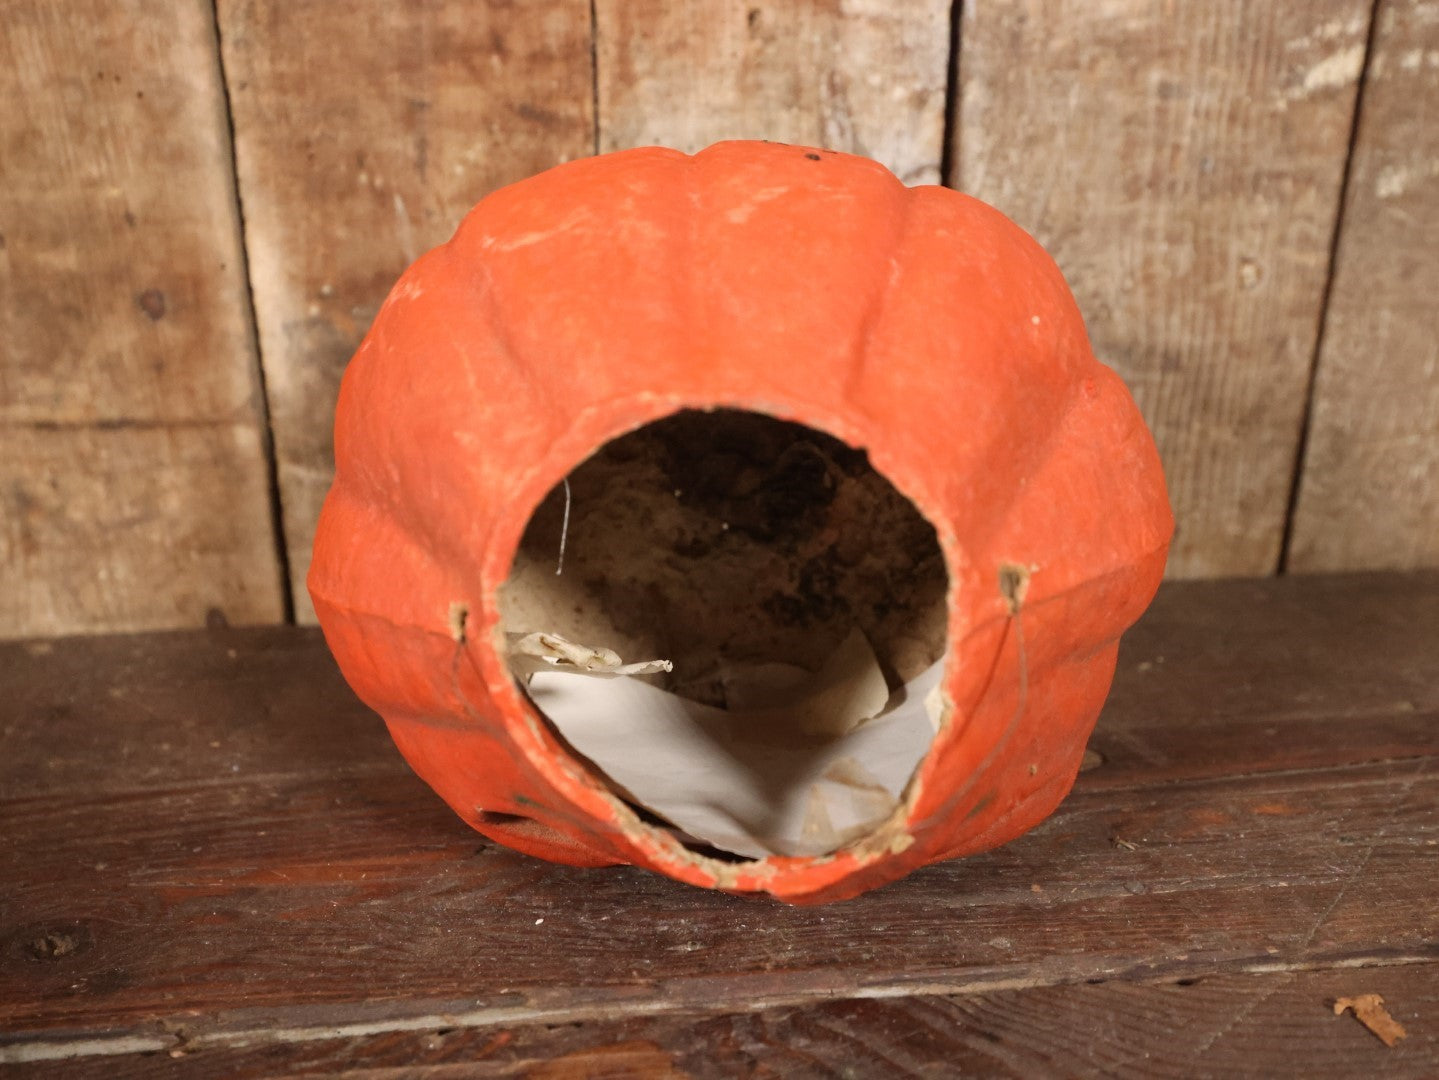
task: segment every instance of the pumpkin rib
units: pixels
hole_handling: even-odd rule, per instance
[[[912,192],[901,187],[898,203],[901,208],[897,227],[893,232],[891,246],[881,264],[886,267],[880,285],[868,302],[852,349],[853,355],[850,368],[843,377],[844,388],[840,396],[845,400],[850,400],[864,382],[872,353],[873,338],[888,308],[901,275],[901,256],[910,240],[910,230],[914,221]]]
[[[812,418],[796,416],[792,404],[799,396],[818,400],[829,414],[852,411],[842,389],[845,368],[859,358],[874,316],[881,310],[891,271],[887,261],[902,241],[907,191],[892,175],[869,162],[836,154],[810,162],[807,147],[765,146],[758,154],[743,144],[721,143],[695,156],[694,214],[687,224],[687,265],[704,267],[722,283],[715,289],[695,289],[688,319],[705,341],[704,354],[713,364],[747,375],[746,385],[765,385],[758,377],[771,367],[772,391],[783,390],[782,408],[762,410],[814,426]],[[836,366],[818,387],[798,379],[819,356]],[[757,188],[753,196],[735,191],[735,169]],[[767,358],[758,351],[772,342],[777,353]],[[848,432],[823,428],[852,445]],[[862,191],[866,199],[856,204],[854,190]]]
[[[412,628],[415,624],[401,621],[394,612],[375,605],[357,603],[350,591],[332,591],[338,583],[331,577],[325,576],[323,564],[319,573],[312,571],[306,584],[313,600],[345,614],[383,620],[399,630]],[[371,536],[379,526],[389,529],[394,539],[403,542],[416,557],[435,570],[443,569],[445,564],[434,558],[427,539],[418,535],[410,524],[391,507],[370,507],[375,516],[364,533],[349,540],[347,546],[369,545]],[[337,479],[331,490],[337,509],[330,512],[331,520],[346,501],[353,506],[362,505],[353,492],[354,485]],[[342,541],[331,540],[330,522],[323,516],[317,529],[316,544],[329,552]],[[421,626],[431,632],[446,634],[444,612],[440,611],[432,623],[427,619]],[[397,560],[391,559],[392,568]]]
[[[976,550],[990,550],[1000,543],[999,538],[1030,500],[1045,501],[1049,496],[1040,485],[1052,463],[1083,442],[1084,428],[1092,426],[1092,420],[1077,414],[1090,403],[1087,385],[1100,378],[1109,383],[1109,393],[1123,395],[1123,409],[1137,417],[1132,398],[1115,373],[1101,362],[1093,360],[1088,374],[1082,371],[1071,385],[1062,411],[1053,424],[1046,426],[1043,437],[1034,444],[1035,448],[1025,471],[1029,482],[1013,489],[1013,498],[1006,502],[1003,514],[979,520],[966,538]],[[1069,582],[1062,591],[1082,586],[1089,580],[1107,577],[1112,569],[1130,567],[1155,551],[1166,551],[1172,523],[1165,506],[1167,527],[1156,531],[1165,538],[1147,547],[1133,545],[1109,553],[1108,564],[1088,568],[1086,575]],[[1157,476],[1160,466],[1148,434],[1141,424],[1131,428],[1116,442],[1126,447],[1137,441],[1147,460],[1137,466]],[[1042,587],[1043,579],[1036,574],[1040,589],[1031,588],[1030,607],[1051,594]],[[1111,505],[1118,487],[1114,482],[1106,480],[1105,489]],[[1023,562],[1021,558],[1007,557],[1010,563]],[[1116,616],[1113,622],[1121,623],[1124,617]]]
[[[1067,402],[1062,418],[1046,430],[1029,472],[1030,477],[1042,477],[1048,464],[1073,446],[1075,434],[1067,429],[1073,413],[1084,406],[1082,384],[1076,384]],[[1154,551],[1167,551],[1168,539],[1155,547],[1140,553],[1129,551],[1115,553],[1112,566],[1102,567],[1066,585],[1057,593],[1031,587],[1031,598],[1026,601],[1028,607],[1083,587],[1096,580],[1104,579],[1112,573],[1132,570],[1136,558],[1141,561]],[[1022,510],[1025,500],[1044,498],[1044,492],[1036,492],[1026,486],[1026,490],[1016,492],[1014,498],[1006,503],[1005,514],[984,520],[974,538],[974,548],[986,550],[992,548],[1014,514]],[[994,618],[1004,618],[1002,612]],[[1019,559],[1008,559],[1014,564]]]
[[[1043,475],[1046,460],[1062,451],[1074,435],[1069,428],[1072,414],[1081,403],[1086,371],[1076,365],[1069,378],[1065,399],[1054,422],[1045,427],[1045,437],[1033,448],[1022,467],[1015,470],[1021,476]],[[986,689],[980,691],[980,699],[986,696],[993,680],[999,673],[999,664],[1006,648],[1007,632],[1014,621],[1005,614],[996,613],[990,619],[971,624],[964,639],[955,641],[951,630],[950,663],[973,667],[974,659],[963,659],[965,639],[983,638],[990,630],[991,621],[1005,620],[1006,632],[997,642],[990,661],[980,665],[991,673],[986,678]],[[959,708],[950,700],[937,742],[925,761],[936,759],[940,738],[962,739],[973,734],[970,711]],[[977,768],[980,772],[1003,752],[1022,719],[1022,713],[1015,710],[1001,731],[996,733],[984,750],[984,757]],[[992,518],[981,518],[983,533],[977,538],[966,537],[966,548],[973,552],[985,551],[990,548],[990,537],[1002,529],[1002,522]],[[1016,485],[1010,488],[1011,497],[1004,502],[1004,517],[1014,512],[1018,503],[1026,498],[1042,498],[1038,493],[1028,492]],[[968,582],[955,578],[950,550],[947,545],[944,552],[951,565],[951,588],[969,588]],[[927,783],[924,761],[911,783],[923,787]],[[1108,629],[1102,627],[1097,636],[1107,640]],[[961,674],[956,672],[944,679],[946,685]],[[964,791],[955,792],[955,802],[964,796]],[[1081,587],[1089,582],[1075,582],[1070,588]],[[906,797],[912,809],[914,799]]]
[[[969,710],[951,709],[946,717],[952,724],[957,714],[966,713],[963,725],[949,735],[947,727],[941,727],[928,754],[915,773],[922,783],[926,767],[943,759],[951,742],[958,743],[974,733],[968,722],[982,706],[1000,675],[1010,629],[1023,629],[1013,615],[997,615],[985,624],[991,631],[994,623],[1003,621],[1007,625],[996,648],[984,689]],[[981,776],[1002,754],[1018,729],[1024,713],[1015,711],[998,737],[989,742],[980,765],[968,772],[958,786],[946,792],[944,809],[962,806]],[[1112,579],[1131,576],[1128,567],[1117,567],[1105,573],[1078,583],[1060,592],[1041,596],[1031,602],[1027,598],[1018,616],[1040,610],[1043,606],[1074,599]],[[1036,669],[1026,660],[1023,681],[1032,682],[1042,679],[1047,672],[1068,662],[1065,658],[1059,658],[1052,664]],[[1156,589],[1165,549],[1161,547],[1141,561],[1148,565]],[[1122,630],[1094,642],[1091,647],[1097,651],[1116,647]],[[1081,744],[1074,756],[1076,770],[1083,748]],[[974,851],[986,850],[977,846]],[[1016,671],[1016,682],[1021,681]]]
[[[963,809],[965,827],[962,833],[938,844],[937,853],[943,858],[979,853],[993,848],[1039,823],[1068,792],[1078,774],[1087,735],[1098,716],[1117,658],[1117,643],[1110,643],[1100,661],[1102,685],[1092,698],[1089,709],[1068,726],[1069,739],[1055,759],[1061,766],[1036,775],[1037,783],[1005,802],[974,800],[966,810],[963,801],[946,804],[944,812],[956,817]],[[1023,752],[1034,747],[1028,743],[1011,743],[995,760],[994,765],[1007,764],[1012,779],[994,789],[1012,792],[1027,780],[1028,772],[1024,761],[1037,755]],[[1094,671],[1094,660],[1089,660],[1084,667]],[[1046,740],[1055,738],[1053,731],[1045,731]],[[1046,804],[1041,798],[1050,794],[1054,800]],[[1057,752],[1045,746],[1049,753]]]
[[[354,399],[359,395],[368,411],[375,411],[371,400],[379,395],[388,399],[395,388],[384,384],[379,373],[396,346],[395,337],[411,331],[416,322],[427,322],[417,304],[433,302],[437,290],[445,302],[461,305],[471,316],[479,308],[489,313],[482,317],[486,339],[507,346],[493,306],[486,303],[488,296],[476,296],[476,284],[468,274],[456,274],[452,250],[446,244],[422,256],[395,285],[342,380],[337,417],[353,416],[358,407]],[[353,493],[354,501],[383,505],[394,527],[405,530],[420,551],[445,553],[437,562],[456,578],[464,579],[466,556],[472,557],[474,537],[460,538],[446,518],[424,513],[411,489],[376,480],[374,468],[356,468],[356,459],[384,460],[367,442],[351,438],[349,430],[337,421],[336,487]],[[449,320],[425,327],[442,333],[449,350],[428,352],[426,374],[432,375],[444,363],[446,373],[466,373],[473,351],[457,338]],[[390,431],[388,439],[397,453],[409,444],[415,432]],[[470,379],[459,382],[479,411],[481,388]],[[513,371],[520,372],[521,366],[512,354],[505,354]]]
[[[969,457],[1003,470],[1006,482],[991,479],[991,485],[1000,488],[1006,510],[1020,494],[1024,478],[1034,473],[1055,450],[1083,374],[1076,367],[1064,381],[1064,396],[1034,416],[1035,404],[1018,393],[1004,400],[1004,416],[996,418],[992,433]],[[906,252],[909,262],[928,266],[939,258],[938,241],[931,235],[939,226],[950,231],[961,229],[972,211],[972,201],[949,191],[936,202],[935,189],[920,188],[909,192],[911,207],[923,207],[929,231],[921,234],[914,250]],[[942,345],[932,344],[926,371],[939,372],[938,385],[950,382],[960,396],[987,372],[976,371],[972,348],[978,343],[969,339],[967,326],[942,312],[938,323],[953,331]],[[905,339],[913,335],[913,316],[903,309],[886,311],[874,335],[871,348],[890,353],[910,351]],[[967,516],[965,546],[976,551],[984,548],[1001,515],[987,512]],[[886,403],[907,392],[893,388],[896,377],[879,370],[869,382],[852,390],[858,402],[873,393]],[[1042,417],[1042,446],[1029,441],[1016,447],[1002,434],[1016,423],[1012,416],[1032,430]],[[949,462],[948,475],[961,479],[974,472],[968,458]],[[896,474],[884,459],[889,455],[887,446],[876,454],[875,466],[893,479]],[[935,489],[923,502],[956,502],[955,498]],[[963,288],[963,283],[946,284],[946,297]],[[957,501],[969,501],[967,494]]]

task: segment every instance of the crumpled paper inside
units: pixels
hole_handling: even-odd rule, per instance
[[[518,676],[529,676],[540,670],[581,673],[591,675],[645,675],[671,671],[674,667],[669,660],[653,660],[627,664],[612,650],[578,644],[556,633],[535,632],[526,635],[508,634],[509,662],[512,672]]]
[[[598,766],[628,797],[673,825],[680,837],[749,858],[823,855],[872,831],[894,811],[917,764],[928,750],[939,725],[942,660],[891,694],[868,641],[856,629],[817,673],[781,664],[731,666],[720,674],[730,708],[723,709],[690,700],[617,672],[623,665],[605,662],[592,670],[549,655],[522,664],[531,698],[578,752]]]

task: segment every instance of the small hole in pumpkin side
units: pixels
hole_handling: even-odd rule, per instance
[[[475,816],[477,821],[485,825],[502,827],[515,825],[533,820],[523,815],[499,811],[483,810],[477,810]]]
[[[731,858],[825,854],[868,834],[890,817],[938,728],[938,679],[945,650],[947,575],[934,529],[909,500],[871,466],[867,454],[815,429],[752,412],[685,410],[608,442],[555,486],[533,513],[500,596],[501,618],[516,678],[563,740],[651,827],[668,830],[698,854]],[[662,660],[668,670],[616,675],[616,665]]]

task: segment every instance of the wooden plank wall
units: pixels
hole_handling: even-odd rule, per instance
[[[1385,0],[1380,9],[1351,169],[1351,177],[1317,371],[1313,409],[1287,566],[1297,570],[1338,570],[1356,566],[1397,568],[1439,564],[1439,272],[1439,5],[1421,0]]]
[[[273,528],[263,415],[234,194],[230,144],[210,5],[203,1],[77,0],[67,4],[0,4],[0,526],[0,636],[196,624],[214,609],[237,623],[277,621],[284,611]]]
[[[1150,0],[987,0],[967,6],[962,27],[961,118],[955,136],[958,186],[999,207],[1043,242],[1062,267],[1085,312],[1097,354],[1124,376],[1154,432],[1165,463],[1178,525],[1169,572],[1181,576],[1269,574],[1279,559],[1369,18],[1369,0],[1167,3]]]
[[[832,148],[880,159],[908,184],[940,183],[950,42],[950,0],[856,0],[840,4],[776,3],[719,4],[696,0],[596,0],[598,149],[608,151],[631,146],[661,144],[692,152],[723,139],[756,137]]]
[[[84,11],[11,3],[0,27],[0,243],[0,637],[193,624],[215,609],[238,623],[312,617],[303,587],[313,526],[331,472],[330,420],[339,374],[395,277],[489,190],[578,155],[659,141],[687,150],[741,135],[817,144],[877,157],[911,184],[943,180],[995,203],[1048,245],[1074,285],[1099,353],[1127,378],[1160,442],[1181,527],[1170,572],[1179,577],[1439,563],[1439,362],[1435,353],[1439,187],[1439,15],[1423,0],[1105,0],[843,0],[837,3],[596,0],[296,4],[267,0],[177,0],[109,5],[83,0]]]
[[[218,5],[223,54],[234,117],[236,155],[260,342],[271,407],[291,587],[300,620],[314,618],[304,584],[314,527],[333,470],[331,422],[341,372],[395,279],[415,257],[448,238],[463,215],[484,193],[594,149],[590,14],[586,0],[520,5],[501,3],[396,4],[390,0],[360,0],[354,3],[294,3],[289,0],[226,0]]]

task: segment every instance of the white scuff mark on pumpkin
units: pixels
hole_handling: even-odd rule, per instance
[[[778,186],[761,189],[750,194],[747,202],[728,211],[727,218],[731,223],[742,224],[747,221],[758,208],[764,204],[782,196],[791,190],[789,186]]]
[[[416,279],[407,275],[400,280],[393,290],[391,296],[391,300],[410,299],[415,299],[423,295],[423,289]]]
[[[549,228],[532,231],[509,237],[486,236],[481,244],[485,249],[503,252],[510,252],[536,244],[585,224],[591,217],[590,209],[581,207],[575,210]]]

